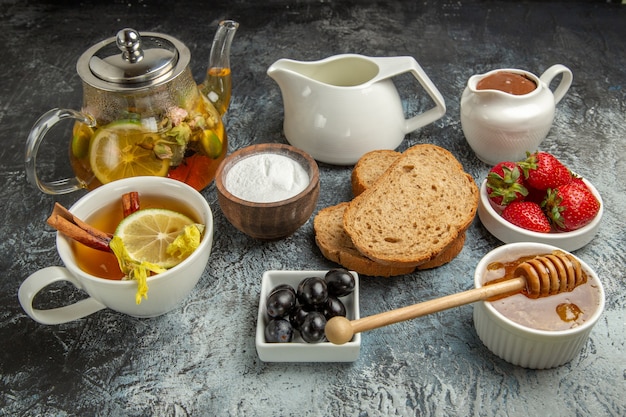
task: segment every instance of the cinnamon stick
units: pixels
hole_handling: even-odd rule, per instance
[[[122,200],[123,214],[124,218],[137,211],[140,209],[139,193],[135,191],[131,191],[122,195]]]
[[[94,228],[75,216],[59,203],[55,203],[53,211],[49,218],[47,219],[47,223],[56,230],[72,239],[77,241],[89,247],[99,250],[111,252],[109,243],[113,235]]]

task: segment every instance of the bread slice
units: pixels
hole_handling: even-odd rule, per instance
[[[343,228],[343,217],[345,210],[349,204],[347,201],[333,206],[320,210],[314,219],[313,228],[314,226],[315,241],[323,256],[330,260],[339,264],[348,269],[363,275],[387,277],[408,274],[414,271],[416,267],[398,267],[383,265],[368,258],[361,254],[354,246],[350,238]]]
[[[353,195],[357,196],[371,186],[402,154],[399,152],[391,150],[374,150],[365,154],[358,160],[353,169],[351,176],[351,182]]]
[[[377,179],[381,177],[384,173],[402,154],[399,152],[391,150],[375,150],[367,153],[362,156],[354,167],[351,176],[351,180],[353,195],[356,196],[360,194],[372,185]],[[421,270],[434,268],[446,264],[455,258],[461,251],[465,242],[466,233],[464,231],[448,248],[431,260],[419,265],[417,269]],[[350,245],[355,249],[351,241]]]
[[[383,264],[396,267],[412,267],[431,261],[449,247],[470,225],[475,215],[478,202],[478,189],[472,177],[463,171],[463,167],[449,151],[431,144],[424,144],[410,147],[397,159],[373,185],[353,199],[344,213],[343,226],[357,250],[370,259]]]
[[[413,273],[416,267],[397,267],[381,264],[370,259],[361,254],[354,246],[350,238],[343,227],[343,214],[350,203],[345,202],[320,210],[314,219],[315,241],[324,257],[348,269],[353,270],[362,275],[372,276],[389,277]],[[436,268],[449,262],[461,252],[465,241],[465,233],[463,233],[445,250],[432,260],[419,265],[417,269],[422,270]]]
[[[443,251],[431,260],[421,264],[417,266],[417,269],[420,270],[432,269],[443,265],[453,260],[463,249],[466,237],[466,233],[465,231],[460,235]]]

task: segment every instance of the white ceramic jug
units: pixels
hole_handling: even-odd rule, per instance
[[[354,54],[335,55],[319,61],[304,62],[282,59],[271,65],[267,72],[270,77],[275,80],[281,89],[284,107],[284,134],[290,144],[305,151],[318,161],[338,165],[348,165],[356,163],[363,154],[376,149],[394,149],[400,145],[405,135],[442,117],[446,110],[443,97],[413,57],[381,57],[375,58]],[[404,73],[411,73],[434,102],[435,106],[421,113],[406,119],[399,94],[391,78]]]
[[[499,69],[471,77],[462,95],[460,105],[462,130],[469,144],[479,159],[491,165],[504,161],[517,161],[525,159],[527,152],[534,152],[547,135],[553,123],[556,105],[563,97],[570,87],[572,80],[572,73],[567,67],[557,64],[549,68],[539,77],[529,72],[517,69]],[[530,92],[519,96],[495,89],[477,89],[478,82],[497,72],[505,72],[522,75],[536,84],[536,88]],[[553,93],[549,84],[559,75],[563,75]]]

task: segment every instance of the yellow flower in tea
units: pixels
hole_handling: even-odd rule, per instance
[[[198,224],[188,217],[180,213],[164,209],[143,209],[135,212],[124,219],[117,228],[110,245],[118,260],[120,268],[127,278],[138,281],[138,288],[136,298],[138,304],[147,297],[148,286],[147,279],[151,273],[160,273],[177,265],[185,259],[199,246],[204,230],[204,225]]]
[[[110,242],[109,246],[118,260],[121,271],[125,274],[125,280],[136,280],[138,284],[138,288],[136,294],[136,303],[140,304],[142,299],[147,299],[148,286],[147,283],[147,278],[150,272],[157,274],[166,271],[166,269],[145,261],[136,261],[130,256],[122,240],[119,236],[114,236]]]
[[[204,225],[200,224],[186,225],[182,232],[177,237],[168,247],[166,251],[168,255],[174,256],[182,260],[188,257],[199,246],[204,230]]]

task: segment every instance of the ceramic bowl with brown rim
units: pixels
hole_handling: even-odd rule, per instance
[[[265,240],[276,240],[290,236],[310,218],[317,204],[320,186],[318,166],[312,157],[305,152],[290,145],[274,143],[266,143],[253,145],[237,150],[225,158],[218,168],[215,179],[219,205],[225,216],[236,229],[256,239]]]

